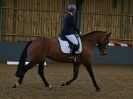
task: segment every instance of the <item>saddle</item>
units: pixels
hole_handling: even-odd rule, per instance
[[[58,38],[60,45],[61,50],[63,53],[70,54],[72,45],[73,45],[70,41],[66,39],[66,37],[60,34]],[[80,37],[77,35],[77,37],[79,44],[78,48],[76,52],[76,54],[78,54],[82,52],[82,45]]]

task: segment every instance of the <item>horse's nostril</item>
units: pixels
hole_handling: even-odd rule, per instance
[[[104,55],[107,55],[107,53],[104,53]]]
[[[107,50],[105,53],[104,51],[104,55],[107,55]]]
[[[103,51],[99,53],[101,54],[99,55],[107,55],[107,51]]]
[[[107,54],[107,50],[103,53]]]

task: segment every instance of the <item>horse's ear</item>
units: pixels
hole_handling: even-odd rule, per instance
[[[112,32],[106,34],[109,36],[110,36]]]

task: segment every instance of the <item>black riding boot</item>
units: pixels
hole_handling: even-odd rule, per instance
[[[75,56],[75,52],[77,49],[77,45],[73,44],[75,45],[72,45],[71,51],[69,57],[70,59],[75,60],[76,54]]]

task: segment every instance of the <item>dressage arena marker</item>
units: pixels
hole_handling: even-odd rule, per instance
[[[19,62],[15,61],[7,61],[7,65],[18,65]],[[45,61],[44,63],[45,67],[47,65]],[[28,64],[30,62],[25,62],[25,64]]]
[[[7,64],[10,65],[18,65],[19,62],[15,61],[7,61]],[[25,62],[25,64],[28,64],[30,62]]]
[[[125,47],[131,47],[129,48],[133,47],[133,45],[132,44],[120,43],[109,43],[108,46],[112,46]]]

